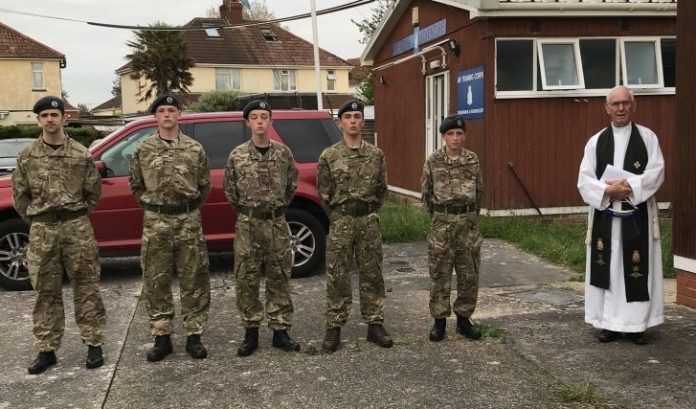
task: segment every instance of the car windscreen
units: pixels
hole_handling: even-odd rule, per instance
[[[0,157],[7,158],[12,158],[17,157],[20,151],[27,145],[34,140],[25,140],[19,141],[11,140],[13,141],[6,140],[8,141],[0,141]]]
[[[328,118],[324,119],[283,119],[273,120],[273,125],[282,140],[291,150],[295,159],[299,163],[316,163],[323,150],[341,140],[341,134],[335,122]]]

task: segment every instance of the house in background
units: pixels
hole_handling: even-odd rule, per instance
[[[428,155],[443,145],[437,129],[443,117],[458,112],[467,120],[468,135],[465,146],[476,152],[481,160],[485,186],[484,215],[518,215],[578,213],[587,210],[576,188],[579,165],[587,139],[610,123],[604,107],[606,93],[616,85],[625,84],[634,91],[638,105],[634,119],[658,133],[665,158],[672,157],[674,150],[676,0],[397,0],[371,38],[361,58],[363,65],[373,67],[375,98],[376,131],[379,145],[386,154],[391,190],[419,197],[422,164]],[[673,193],[672,167],[668,166],[665,184],[657,196],[664,210]]]
[[[5,126],[16,124],[36,124],[36,116],[32,111],[34,103],[40,98],[47,95],[62,95],[61,69],[65,67],[66,62],[65,55],[35,40],[0,22],[0,78],[0,125]]]
[[[234,90],[246,95],[252,95],[269,100],[274,108],[281,102],[288,107],[316,108],[316,86],[313,44],[302,39],[276,25],[266,24],[220,29],[215,27],[248,23],[242,17],[243,6],[239,0],[223,0],[220,10],[222,18],[194,18],[184,26],[188,28],[201,28],[197,30],[183,32],[183,37],[188,47],[188,54],[196,64],[190,71],[194,79],[193,84],[189,88],[193,95],[214,90]],[[349,72],[353,67],[344,60],[320,48],[321,88],[330,107],[339,107],[334,96],[343,97],[342,101],[349,98]],[[146,85],[144,79],[131,79],[132,68],[128,63],[115,71],[121,77],[123,113],[127,115],[146,111],[151,101],[137,102]]]
[[[91,111],[92,115],[97,117],[104,116],[120,116],[122,113],[122,108],[121,95],[117,95],[110,99],[95,107]]]

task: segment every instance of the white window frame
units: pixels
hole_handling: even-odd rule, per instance
[[[296,70],[286,69],[279,69],[273,70],[274,82],[273,87],[275,92],[276,91],[288,92],[297,90]],[[283,89],[283,77],[287,78],[288,89]]]
[[[327,91],[335,91],[336,75],[336,71],[334,70],[328,70],[327,73]]]
[[[584,78],[584,74],[582,70],[582,64],[579,45],[579,38],[572,39],[536,39],[539,64],[541,71],[542,86],[544,90],[558,90],[581,89],[585,89]],[[543,46],[549,44],[556,44],[571,45],[573,48],[573,52],[575,63],[575,75],[577,79],[577,83],[564,85],[552,84],[547,83],[546,67]]]
[[[620,37],[621,73],[624,80],[624,85],[629,88],[636,88],[640,89],[647,88],[664,88],[664,75],[662,62],[661,41],[661,37]],[[657,83],[649,83],[631,84],[627,83],[628,77],[628,69],[626,59],[626,51],[625,47],[626,43],[653,43],[654,47],[655,57]]]
[[[215,90],[228,90],[237,91],[241,90],[241,70],[236,68],[227,68],[219,67],[215,69]],[[218,76],[224,76],[229,76],[229,80],[230,88],[218,88]]]
[[[31,62],[31,66],[32,90],[45,90],[45,83],[44,66],[44,62]],[[37,74],[41,75],[40,76],[40,83],[37,83]]]

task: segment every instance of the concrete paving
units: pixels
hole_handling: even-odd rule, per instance
[[[484,242],[479,304],[474,317],[488,334],[481,341],[469,341],[454,332],[455,318],[448,319],[448,339],[432,344],[427,337],[432,321],[428,313],[428,278],[425,243],[385,245],[384,273],[387,288],[386,325],[396,342],[389,351],[365,342],[366,326],[361,323],[357,290],[349,323],[342,331],[342,348],[332,355],[320,352],[324,330],[323,313],[325,303],[324,278],[320,275],[294,280],[295,324],[290,334],[303,345],[300,353],[286,353],[270,347],[271,331],[262,327],[259,351],[244,359],[235,355],[243,333],[235,305],[234,284],[229,272],[231,257],[212,256],[213,294],[209,325],[203,339],[210,356],[201,362],[191,359],[184,350],[185,340],[178,317],[173,337],[175,352],[160,363],[146,362],[145,354],[152,344],[144,304],[140,299],[140,274],[137,260],[104,261],[102,286],[108,314],[105,366],[95,370],[84,369],[85,351],[72,315],[70,285],[65,286],[66,332],[56,365],[41,375],[27,375],[26,367],[34,357],[31,317],[34,293],[0,292],[0,409],[11,408],[361,408],[577,408],[589,407],[636,408],[696,408],[696,311],[673,305],[673,280],[667,280],[666,323],[647,332],[651,343],[639,347],[623,339],[611,344],[599,344],[595,331],[583,321],[582,285],[572,281],[573,273],[529,255],[504,242],[493,240]],[[585,392],[596,397],[583,403],[563,402],[558,391],[564,389],[568,392]]]

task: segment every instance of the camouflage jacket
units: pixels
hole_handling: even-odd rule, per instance
[[[325,149],[319,158],[317,176],[317,187],[324,205],[328,208],[350,201],[356,201],[375,204],[379,207],[383,204],[387,194],[387,173],[384,153],[374,145],[361,141],[360,147],[356,150],[350,149],[343,140]]]
[[[445,153],[444,148],[432,154],[425,162],[421,181],[422,191],[422,200],[428,212],[432,215],[434,205],[446,205],[461,206],[475,204],[477,213],[480,211],[483,192],[483,182],[479,159],[475,153],[462,148],[460,156],[457,160],[450,159]]]
[[[101,179],[89,150],[78,142],[66,136],[65,141],[61,147],[54,149],[44,143],[41,137],[24,148],[19,154],[17,160],[17,167],[12,174],[14,207],[25,221],[29,221],[30,217],[50,211],[75,211],[85,209],[89,212],[95,208],[101,195]]]
[[[293,198],[297,187],[298,173],[292,153],[287,146],[271,141],[269,150],[263,156],[254,145],[252,140],[235,148],[231,153],[225,168],[223,185],[227,199],[236,210],[241,206],[263,210],[271,210],[281,207],[288,207]]]
[[[179,132],[177,139],[171,142],[166,142],[159,137],[159,132],[151,135],[138,145],[134,152],[130,165],[129,180],[130,188],[135,199],[139,203],[146,203],[156,205],[182,205],[197,200],[200,208],[208,198],[211,188],[211,176],[208,158],[202,146],[191,138]]]

